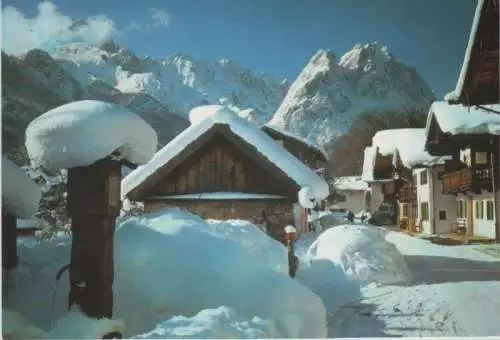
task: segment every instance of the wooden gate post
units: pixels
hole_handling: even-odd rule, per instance
[[[2,214],[2,223],[1,227],[2,239],[2,265],[3,269],[8,270],[12,269],[16,267],[18,263],[17,244],[17,217],[7,212],[3,211]]]
[[[285,233],[287,244],[288,259],[289,275],[290,277],[294,278],[296,273],[297,267],[296,259],[294,249],[294,242],[296,234],[296,228],[290,225],[285,227]]]
[[[68,169],[67,192],[67,206],[68,214],[71,218],[72,236],[71,260],[69,269],[70,281],[69,308],[75,304],[79,306],[84,314],[92,318],[112,317],[113,307],[113,285],[114,277],[113,242],[115,227],[115,221],[120,211],[120,193],[121,167],[120,163],[110,158],[105,158],[87,166]]]

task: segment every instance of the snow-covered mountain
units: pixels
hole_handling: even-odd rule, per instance
[[[196,60],[184,54],[175,54],[165,59],[139,58],[133,52],[121,48],[114,40],[98,47],[87,43],[69,43],[57,46],[52,54],[36,49],[19,58],[9,56],[2,52],[2,106],[4,118],[2,126],[6,143],[4,152],[13,147],[22,147],[25,128],[30,121],[40,114],[54,107],[70,101],[82,99],[98,99],[121,103],[139,114],[158,131],[160,145],[165,144],[189,125],[187,114],[193,107],[206,104],[226,104],[235,110],[247,115],[246,109],[252,108],[256,111],[252,116],[262,122],[267,121],[275,111],[284,97],[288,88],[287,81],[278,80],[267,74],[256,74],[226,59],[211,61]]]
[[[426,112],[435,97],[428,85],[418,74],[415,69],[398,61],[391,55],[386,47],[376,43],[356,45],[337,61],[333,53],[320,49],[311,59],[291,86],[287,94],[270,123],[310,139],[315,138],[318,144],[332,148],[337,139],[347,133],[364,114],[376,115],[382,118],[389,111],[395,116],[405,117],[416,112]]]
[[[114,44],[98,47],[83,43],[74,43],[59,46],[52,56],[57,62],[85,87],[93,87],[94,92],[103,91],[107,95],[117,91],[123,94],[134,94],[139,93],[148,95],[180,116],[186,117],[188,112],[195,106],[207,104],[226,104],[237,111],[252,108],[262,113],[262,121],[274,113],[288,90],[288,84],[269,75],[263,74],[255,75],[248,69],[242,67],[226,59],[215,61],[197,60],[185,54],[174,54],[165,59],[139,58],[132,52]]]

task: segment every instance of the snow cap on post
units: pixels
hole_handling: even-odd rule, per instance
[[[62,105],[49,111],[33,120],[27,127],[25,144],[33,166],[40,166],[48,170],[79,167],[89,165],[118,151],[118,156],[134,164],[143,164],[148,162],[155,153],[157,145],[157,135],[154,129],[139,116],[123,106],[107,102],[92,100],[81,100]]]
[[[285,227],[285,235],[287,240],[292,240],[294,239],[297,232],[296,228],[294,226],[290,225],[289,225]]]
[[[26,172],[2,154],[2,205],[5,210],[6,211],[15,216],[21,218],[31,218],[37,211],[39,206],[39,202],[41,198],[41,188],[27,176]]]

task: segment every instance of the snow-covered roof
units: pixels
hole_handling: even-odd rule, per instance
[[[124,197],[146,180],[160,168],[171,160],[202,135],[217,124],[226,124],[233,133],[255,147],[257,151],[285,173],[300,187],[310,187],[316,199],[321,200],[329,196],[329,188],[327,183],[304,164],[292,155],[257,126],[248,122],[223,106],[215,105],[208,105],[195,108],[190,112],[190,117],[206,116],[203,120],[190,118],[197,123],[191,125],[155,154],[149,163],[139,167],[133,171],[122,180],[121,187],[122,196]]]
[[[432,165],[444,161],[444,158],[440,156],[432,156],[425,150],[426,134],[426,129],[422,128],[407,128],[403,129],[391,129],[378,131],[374,136],[371,143],[378,148],[378,152],[383,156],[393,156],[395,161],[397,156],[405,167],[410,168],[420,165]]]
[[[463,91],[464,84],[470,59],[472,54],[473,47],[476,36],[478,30],[482,9],[485,3],[485,0],[478,0],[478,1],[473,21],[466,50],[465,55],[462,66],[456,86],[456,88],[451,92],[445,95],[444,99],[449,102],[457,101],[460,97]]]
[[[156,150],[157,144],[157,135],[154,129],[139,116],[121,105],[101,101],[89,100],[81,100],[62,105],[49,111],[33,120],[26,129],[26,145],[30,159],[35,167],[41,166],[51,170],[89,165],[117,151],[121,157],[135,164],[144,164],[152,157]]]
[[[318,151],[324,156],[326,160],[330,160],[328,154],[325,149],[321,146],[294,133],[286,130],[279,126],[275,124],[271,123],[267,123],[262,126],[263,127],[268,128],[277,132],[278,133],[296,140]]]
[[[426,126],[426,136],[428,135],[431,123],[434,117],[442,132],[454,135],[487,134],[500,135],[500,114],[488,111],[479,107],[467,107],[460,104],[454,105],[448,104],[447,102],[437,101],[431,105],[427,119]],[[500,112],[500,104],[484,105],[485,108],[493,111]]]
[[[31,217],[37,212],[41,195],[41,189],[35,182],[30,179],[24,170],[23,170],[6,157],[2,155],[2,207],[8,212],[18,217],[27,219]]]
[[[369,187],[367,182],[363,180],[361,176],[346,176],[342,177],[337,177],[334,183],[334,186],[336,190],[345,191],[343,190],[356,191],[366,191],[370,188]]]

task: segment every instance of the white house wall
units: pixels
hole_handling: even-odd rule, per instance
[[[444,166],[440,165],[427,168],[413,170],[413,174],[417,176],[417,191],[418,213],[418,218],[421,223],[422,229],[422,233],[429,234],[446,234],[451,232],[457,218],[457,198],[453,195],[446,195],[442,193],[443,185],[439,173],[444,171]],[[422,218],[422,203],[428,202],[428,219],[424,221]],[[422,172],[427,172],[427,183],[422,185],[420,176]]]
[[[384,199],[384,195],[383,191],[382,186],[385,183],[373,182],[375,183],[370,183],[371,192],[371,196],[370,207],[366,207],[372,212],[376,211],[379,206],[380,206]]]
[[[439,178],[439,173],[444,171],[444,166],[440,165],[441,166],[436,166],[429,169],[434,187],[433,193],[435,198],[431,199],[433,203],[430,208],[434,211],[435,234],[447,234],[451,233],[457,218],[457,201],[456,196],[448,194],[443,194],[443,182]]]
[[[433,209],[431,209],[432,204],[431,201],[431,194],[429,171],[426,168],[422,169],[416,169],[413,171],[413,175],[417,175],[417,192],[418,214],[418,218],[417,218],[420,222],[421,228],[421,232],[425,234],[433,234],[433,226],[431,223],[433,217],[431,213]],[[422,203],[424,203],[427,202],[429,206],[429,219],[425,221],[423,220],[422,211]],[[427,184],[422,185],[420,176],[422,172],[427,172],[428,179]]]
[[[365,195],[365,191],[343,190],[338,190],[338,192],[345,196],[345,202],[336,202],[335,204],[336,208],[353,211],[355,213],[362,211],[367,209]]]
[[[473,197],[473,234],[476,236],[480,236],[489,238],[494,239],[496,234],[495,227],[495,214],[493,214],[493,218],[489,220],[487,218],[487,201],[494,205],[494,197],[493,193],[484,191],[480,194],[475,194]],[[477,215],[477,203],[482,203],[483,207],[483,217]],[[498,206],[497,208],[497,214],[498,212]]]

